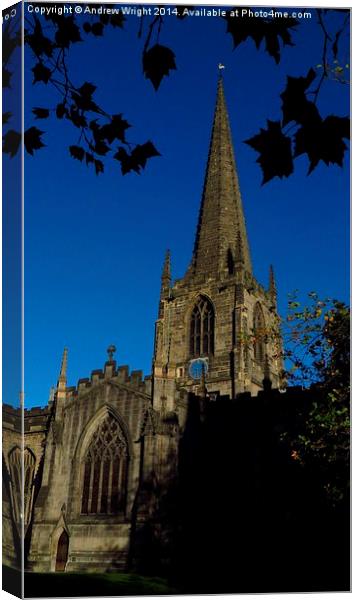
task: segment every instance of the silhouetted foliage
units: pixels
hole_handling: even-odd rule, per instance
[[[77,15],[63,16],[55,13],[45,14],[46,29],[34,14],[25,16],[25,42],[33,53],[33,85],[52,85],[56,99],[55,107],[33,108],[35,119],[45,119],[53,115],[58,119],[66,119],[79,131],[80,139],[69,146],[70,156],[88,166],[92,165],[97,174],[104,171],[103,156],[120,162],[122,175],[133,171],[140,174],[149,158],[160,156],[152,141],[134,143],[126,138],[127,129],[131,126],[121,113],[110,115],[95,99],[96,87],[92,82],[73,83],[70,76],[69,62],[73,45],[85,42],[86,36],[103,37],[107,27],[117,28],[119,35],[127,20],[118,5],[90,5],[95,9],[101,8],[101,15],[92,14],[83,24]],[[276,177],[288,177],[293,173],[295,160],[303,154],[309,158],[309,175],[322,160],[326,165],[335,164],[342,166],[349,136],[349,117],[332,114],[322,119],[317,103],[322,86],[328,80],[343,84],[349,83],[347,75],[350,66],[339,56],[342,37],[348,33],[350,10],[317,9],[312,11],[322,32],[323,46],[321,64],[312,66],[306,76],[294,77],[288,76],[286,86],[282,93],[282,119],[268,120],[268,126],[246,141],[259,155],[258,159],[263,175],[263,184]],[[258,49],[263,48],[278,66],[283,48],[294,45],[293,35],[299,26],[299,21],[291,17],[280,18],[245,15],[235,16],[228,10],[225,18],[228,35],[232,37],[234,50],[251,39]],[[177,69],[175,53],[171,48],[160,43],[160,35],[165,23],[165,16],[155,15],[148,21],[143,15],[139,20],[138,40],[143,39],[142,60],[143,74],[158,92],[164,77],[168,77]],[[9,88],[11,84],[11,56],[20,42],[20,22],[15,29],[11,22],[4,27],[3,87]],[[5,133],[4,151],[13,157],[18,149],[15,131]],[[171,9],[171,14],[182,21],[194,7],[182,6]],[[38,139],[25,145],[32,153],[45,145]],[[328,16],[332,12],[336,17],[333,30],[327,29]],[[2,120],[7,125],[11,117],[8,112]],[[34,130],[30,127],[28,138],[34,137]],[[72,148],[81,148],[82,152]],[[112,13],[114,7],[118,12]],[[118,140],[122,145],[116,146]]]
[[[291,38],[291,32],[295,29],[298,24],[297,20],[292,18],[278,19],[266,19],[266,18],[244,15],[238,18],[236,16],[226,16],[227,24],[227,32],[232,35],[234,48],[249,38],[253,40],[258,50],[264,39],[265,43],[265,49],[268,54],[273,57],[277,65],[280,61],[281,56],[280,51],[280,39],[284,47],[287,45],[291,46],[294,45]]]
[[[10,155],[10,157],[14,157],[17,153],[18,150],[21,143],[21,134],[13,130],[8,130],[3,137],[3,152]]]
[[[176,70],[175,56],[171,49],[160,44],[156,44],[148,50],[143,53],[143,70],[146,78],[150,79],[155,89],[158,90],[163,77],[169,75],[171,70]]]
[[[301,427],[294,436],[288,436],[294,459],[319,471],[321,481],[328,500],[333,506],[347,500],[349,493],[350,423],[350,309],[342,302],[329,298],[321,300],[315,292],[310,292],[310,303],[303,307],[294,293],[289,303],[289,311],[283,325],[285,342],[285,361],[287,365],[286,377],[290,383],[301,383],[305,386],[315,385],[318,395]]]
[[[270,180],[275,176],[281,177],[288,177],[293,171],[292,145],[290,137],[283,134],[280,122],[267,121],[267,129],[261,129],[259,134],[245,142],[261,154],[257,161],[261,166],[263,173],[263,184]]]

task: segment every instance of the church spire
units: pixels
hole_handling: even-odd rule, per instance
[[[224,95],[223,78],[219,77],[215,111],[200,211],[192,263],[193,271],[198,274],[215,275],[226,272],[239,263],[248,271],[252,270],[242,202],[239,186],[228,114]]]

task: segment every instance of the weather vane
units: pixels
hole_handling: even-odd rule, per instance
[[[113,360],[113,356],[116,351],[116,349],[115,345],[110,345],[107,350],[109,361],[110,362],[114,361]]]
[[[225,65],[224,64],[220,62],[218,65],[218,69],[221,70],[225,69]]]

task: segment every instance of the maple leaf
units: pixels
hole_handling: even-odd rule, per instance
[[[81,147],[75,145],[71,145],[69,148],[70,154],[73,158],[82,162],[85,154],[85,150]]]
[[[122,174],[124,175],[130,172],[130,171],[134,171],[139,174],[142,168],[144,168],[148,159],[155,156],[161,156],[150,140],[144,144],[136,146],[130,155],[127,152],[124,147],[119,147],[118,152],[114,155],[114,159],[118,160],[121,164]]]
[[[3,66],[2,73],[2,87],[5,88],[10,88],[11,86],[11,80],[12,72],[7,69]]]
[[[11,19],[3,29],[2,38],[2,64],[7,65],[16,47],[21,45],[21,36],[17,31],[12,37],[10,31],[10,27]]]
[[[25,38],[26,43],[30,46],[36,56],[40,57],[44,54],[49,58],[53,55],[54,44],[50,39],[43,35],[43,32],[41,24],[38,18],[35,16],[35,25],[34,30],[32,34],[27,34]]]
[[[12,113],[8,111],[8,112],[3,113],[2,118],[2,122],[3,126],[7,124],[9,121],[12,115]]]
[[[37,107],[32,109],[32,113],[35,115],[36,119],[44,119],[49,117],[49,109],[45,108],[41,108]]]
[[[44,132],[39,130],[35,127],[32,127],[25,131],[24,136],[24,143],[26,151],[31,155],[33,155],[34,150],[37,150],[46,145],[41,141],[41,136]]]
[[[56,21],[58,28],[55,37],[56,43],[61,47],[65,48],[69,48],[70,44],[82,41],[79,28],[75,22],[74,16],[62,17],[57,18]]]
[[[3,137],[3,152],[10,155],[11,159],[15,156],[19,148],[21,141],[21,134],[13,130],[9,130]]]
[[[126,20],[126,19],[123,13],[119,12],[118,14],[113,14],[110,19],[110,23],[114,28],[116,27],[123,28],[123,25]]]
[[[295,157],[306,153],[310,161],[308,175],[314,170],[321,160],[327,165],[332,164],[336,164],[342,167],[343,163],[344,155],[347,146],[343,140],[350,138],[350,121],[348,117],[339,117],[331,115],[322,120],[321,118],[312,123],[305,124],[297,131],[294,137],[295,145]]]
[[[79,128],[88,126],[87,125],[87,121],[85,118],[79,111],[72,107],[68,117],[69,121],[70,119],[74,125]]]
[[[91,29],[94,36],[102,36],[104,27],[103,23],[99,22],[93,24]]]
[[[43,82],[47,84],[51,76],[51,70],[45,66],[42,62],[38,62],[32,69],[32,71],[34,75],[34,79],[33,83],[39,82]]]
[[[263,172],[263,176],[262,185],[276,176],[280,178],[289,176],[293,171],[293,165],[291,143],[291,139],[282,132],[280,122],[267,120],[267,129],[260,129],[260,133],[245,141],[248,145],[261,154],[257,160],[260,165]]]
[[[110,149],[108,145],[104,142],[102,141],[98,141],[95,146],[94,149],[94,151],[98,154],[102,156],[106,155],[107,153]]]
[[[114,155],[114,159],[119,161],[120,163],[121,161],[121,166],[122,174],[124,175],[128,173],[132,170],[136,170],[136,172],[138,172],[131,160],[131,157],[123,147],[119,147],[118,152]]]
[[[85,82],[77,91],[72,93],[72,97],[79,109],[86,111],[103,112],[98,109],[100,108],[93,102],[92,96],[96,89],[96,85],[95,87],[92,83]]]
[[[122,118],[122,114],[112,115],[111,123],[104,125],[101,129],[101,135],[102,139],[106,139],[110,144],[116,139],[122,142],[125,142],[125,131],[131,126],[126,120]]]
[[[306,92],[314,80],[316,76],[315,70],[311,68],[306,77],[294,77],[288,76],[286,87],[280,96],[282,100],[283,124],[284,125],[291,121],[295,121],[298,123],[302,123],[312,119],[318,116],[318,110],[316,105],[306,99]]]
[[[157,156],[161,156],[161,155],[154,146],[151,141],[149,141],[141,145],[137,145],[134,149],[132,153],[132,158],[140,167],[144,168],[148,159]]]
[[[59,103],[56,108],[56,114],[57,118],[62,119],[66,113],[66,107],[64,103]]]
[[[265,39],[266,52],[274,58],[276,63],[280,63],[280,40],[284,46],[289,45],[293,45],[291,38],[291,34],[290,30],[294,30],[298,22],[296,19],[290,18],[279,20],[269,20],[258,17],[250,17],[246,15],[238,19],[229,15],[225,19],[227,22],[227,32],[232,35],[234,48],[249,38],[253,40],[258,50],[263,40]]]
[[[171,70],[176,70],[175,56],[173,52],[170,48],[157,44],[143,53],[143,69],[145,77],[151,81],[156,91],[157,91],[164,76],[168,76]]]

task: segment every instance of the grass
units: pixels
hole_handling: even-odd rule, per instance
[[[165,580],[157,577],[148,577],[135,574],[116,573],[25,573],[25,598],[44,597],[99,596],[121,596],[144,595],[170,595],[178,593],[169,586]]]

